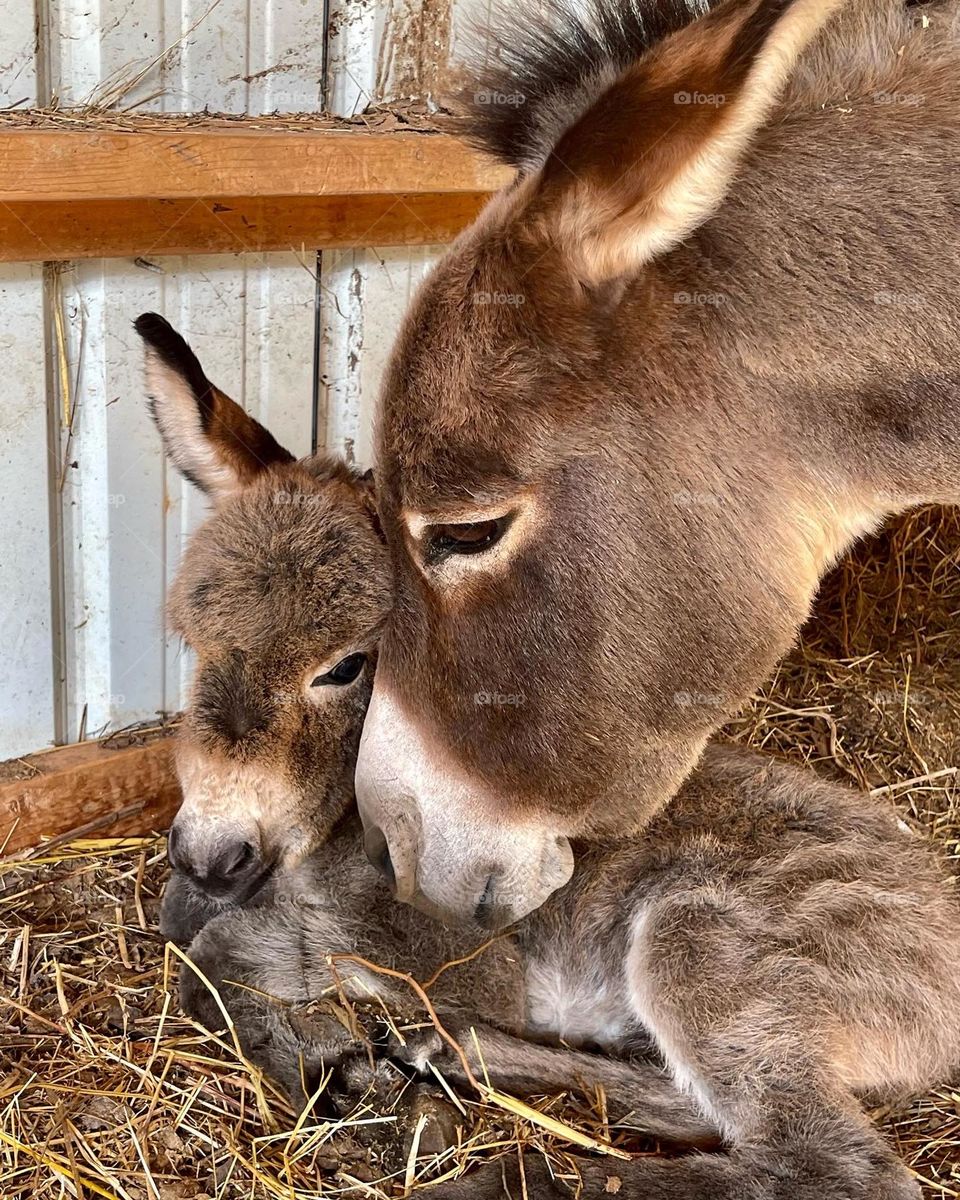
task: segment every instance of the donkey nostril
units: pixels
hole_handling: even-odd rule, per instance
[[[376,864],[377,868],[393,887],[396,881],[395,872],[390,854],[388,845],[385,843]]]
[[[174,870],[182,870],[182,864],[178,856],[178,852],[179,834],[175,826],[171,826],[168,834],[167,851],[168,862]]]
[[[240,874],[248,869],[254,860],[255,852],[251,843],[245,841],[230,849],[224,854],[221,871],[226,878]]]
[[[395,872],[387,840],[381,829],[374,826],[367,830],[364,840],[364,848],[370,862],[387,881],[391,887],[395,887],[396,881]]]

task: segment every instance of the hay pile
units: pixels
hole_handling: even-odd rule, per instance
[[[960,771],[960,513],[928,507],[890,525],[842,562],[824,583],[813,614],[797,646],[749,710],[727,729],[731,738],[815,767],[819,772],[893,798],[905,820],[936,838],[960,872],[960,806],[956,774]]]
[[[0,1191],[5,1200],[103,1196],[125,1200],[185,1200],[385,1194],[372,1185],[388,1176],[399,1190],[443,1196],[443,1188],[422,1192],[424,1178],[448,1173],[466,1158],[509,1152],[520,1142],[541,1145],[562,1171],[569,1142],[550,1122],[560,1120],[584,1140],[608,1138],[600,1097],[593,1108],[559,1097],[541,1099],[533,1122],[496,1098],[464,1101],[466,1132],[444,1160],[398,1155],[401,1109],[367,1099],[341,1120],[299,1120],[272,1088],[239,1060],[229,1038],[207,1035],[175,1012],[174,968],[155,931],[164,866],[161,838],[82,842],[24,862],[0,864]],[[779,675],[728,734],[891,796],[906,821],[933,834],[954,864],[960,864],[960,811],[955,774],[960,755],[960,517],[927,510],[892,526],[838,569],[824,587],[814,619]],[[931,1197],[960,1197],[960,1092],[946,1087],[899,1113],[875,1114]]]
[[[165,846],[161,837],[79,841],[64,851],[4,867],[0,945],[0,1194],[4,1199],[101,1196],[126,1200],[202,1200],[206,1197],[281,1197],[292,1200],[323,1194],[381,1195],[367,1184],[392,1180],[415,1187],[417,1174],[444,1175],[466,1156],[494,1154],[521,1141],[541,1140],[562,1156],[563,1144],[494,1103],[467,1105],[464,1140],[442,1158],[399,1159],[403,1080],[386,1103],[363,1097],[343,1119],[300,1120],[276,1091],[238,1056],[229,1035],[211,1036],[175,1011],[175,964],[155,931],[165,867]],[[601,1132],[599,1117],[583,1111],[574,1118],[587,1139]],[[560,1101],[541,1104],[543,1121]]]

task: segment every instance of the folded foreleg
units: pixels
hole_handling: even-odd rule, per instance
[[[656,1061],[639,1058],[624,1059],[537,1044],[460,1017],[441,1014],[444,1027],[456,1040],[464,1058],[452,1050],[432,1027],[406,1034],[404,1045],[394,1042],[389,1049],[392,1056],[425,1073],[431,1065],[462,1088],[470,1088],[463,1058],[476,1079],[487,1080],[498,1090],[520,1097],[573,1090],[588,1098],[603,1098],[611,1124],[634,1128],[653,1137],[689,1145],[718,1142],[717,1126],[704,1118],[692,1098],[678,1089],[669,1073]]]
[[[326,1072],[339,1065],[344,1056],[359,1052],[360,1044],[338,1018],[323,1011],[323,1001],[345,995],[355,998],[374,998],[385,994],[385,979],[335,955],[351,953],[354,940],[351,930],[329,911],[281,904],[232,910],[210,920],[191,943],[180,976],[181,1005],[187,1013],[209,1029],[222,1029],[231,1022],[244,1055],[283,1087],[297,1105],[313,1094]]]

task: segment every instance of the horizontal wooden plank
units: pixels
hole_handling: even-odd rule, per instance
[[[172,762],[170,738],[162,738],[145,744],[114,749],[96,741],[73,745],[21,760],[22,769],[39,771],[33,776],[0,783],[0,844],[8,855],[36,845],[43,838],[56,838],[59,843],[71,836],[143,834],[168,827],[180,804],[180,793]]]
[[[352,247],[420,245],[450,241],[476,217],[489,195],[483,191],[454,193],[359,196],[315,196],[223,198],[195,200],[98,200],[0,204],[0,262],[52,261],[98,257],[141,257],[174,254],[317,250]]]
[[[116,130],[0,126],[0,261],[54,261],[76,258],[340,248],[370,245],[413,245],[447,242],[474,219],[487,198],[511,176],[449,133],[368,129],[310,129],[208,128]]]
[[[408,131],[334,130],[193,129],[131,132],[90,129],[0,128],[0,201],[25,203],[117,199],[145,199],[376,195],[494,191],[511,175],[449,134]]]

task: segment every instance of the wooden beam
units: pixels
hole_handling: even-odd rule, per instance
[[[194,128],[137,131],[0,126],[0,261],[58,259],[113,255],[146,257],[151,254],[293,249],[382,244],[409,245],[449,240],[474,218],[487,197],[512,176],[448,133],[362,129],[306,129]]]
[[[34,846],[44,837],[61,837],[72,832],[79,836],[118,836],[167,829],[180,804],[180,793],[172,762],[170,737],[164,737],[142,745],[113,749],[108,743],[86,742],[27,757],[15,764],[19,770],[39,772],[29,777],[0,782],[0,843],[8,854]]]
[[[256,197],[191,200],[116,200],[0,204],[0,261],[53,261],[97,257],[129,257],[149,259],[156,255],[181,254],[318,250],[376,245],[399,246],[449,242],[476,217],[489,197],[485,192],[372,196],[328,196]]]
[[[27,201],[127,199],[317,195],[432,193],[493,190],[507,174],[449,134],[368,130],[201,129],[122,131],[75,130],[0,127],[0,202]]]

